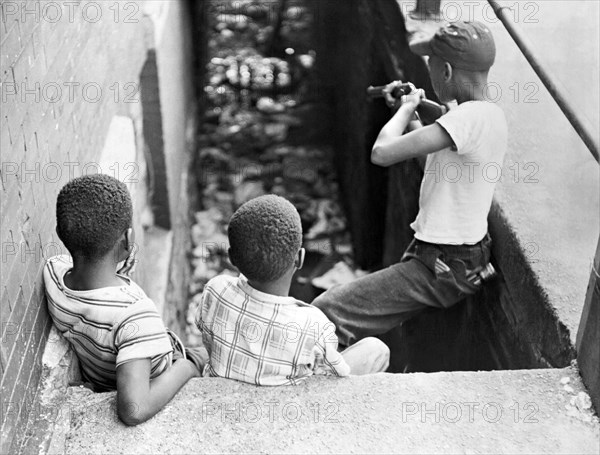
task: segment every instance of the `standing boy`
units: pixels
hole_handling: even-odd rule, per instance
[[[128,275],[134,260],[134,240],[132,227],[132,205],[129,193],[125,185],[112,177],[105,175],[89,175],[73,179],[61,189],[57,201],[57,234],[72,256],[60,255],[49,259],[44,269],[44,279],[49,311],[55,325],[73,347],[79,361],[83,378],[98,391],[117,390],[117,409],[119,417],[126,425],[136,425],[150,418],[163,408],[189,379],[199,376],[204,364],[199,353],[185,350],[174,334],[168,332],[154,304]],[[117,265],[124,261],[126,265],[117,272]]]
[[[211,279],[205,287],[195,321],[203,336],[203,340],[209,354],[209,361],[205,369],[205,375],[233,379],[253,384],[271,386],[296,384],[312,375],[345,376],[381,372],[387,370],[389,359],[389,348],[376,338],[366,338],[340,354],[334,325],[319,309],[289,296],[290,284],[295,271],[302,267],[305,252],[302,246],[302,230],[300,216],[292,203],[278,196],[268,195],[253,199],[241,206],[231,218],[228,229],[230,261],[243,273],[237,278],[223,275]]]
[[[336,323],[341,344],[350,345],[367,336],[383,334],[427,308],[448,308],[479,289],[480,284],[466,278],[489,263],[491,241],[487,232],[487,220],[497,179],[494,170],[501,168],[507,146],[507,127],[503,110],[485,99],[488,72],[495,60],[495,45],[491,32],[485,25],[475,22],[456,22],[440,28],[431,39],[410,46],[414,53],[429,56],[428,64],[433,87],[441,102],[457,101],[458,105],[431,125],[403,134],[415,116],[415,111],[424,95],[422,89],[406,96],[391,120],[383,127],[373,147],[371,159],[375,165],[389,166],[407,159],[427,157],[421,186],[418,217],[411,225],[415,237],[399,263],[346,285],[334,287],[312,302]],[[397,82],[388,85],[386,92],[390,94]]]

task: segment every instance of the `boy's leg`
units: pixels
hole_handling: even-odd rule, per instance
[[[363,338],[385,333],[428,308],[447,308],[480,289],[466,280],[467,271],[486,264],[489,259],[489,239],[479,245],[467,247],[453,247],[441,248],[420,242],[413,242],[406,252],[402,262],[366,276],[345,285],[335,286],[318,297],[313,303],[317,307],[336,325],[339,343],[348,347]],[[436,261],[440,257],[450,268],[449,272],[436,271]]]
[[[194,347],[192,348],[189,347],[185,348],[186,358],[194,363],[202,375],[207,364],[208,364],[209,358],[207,350],[203,347]]]
[[[371,337],[367,337],[357,342],[340,353],[350,368],[350,374],[355,375],[362,375],[382,372],[386,371],[389,365],[390,351],[388,347],[379,339]]]
[[[428,295],[432,273],[421,263],[413,259],[406,262],[399,263],[380,271],[373,273],[347,284],[333,287],[315,299],[313,305],[321,309],[336,326],[339,343],[348,347],[366,337],[385,333],[397,326],[402,322],[420,313],[428,307],[423,296]],[[433,298],[431,306],[442,308]]]
[[[173,349],[173,362],[182,358],[187,359],[194,363],[199,372],[202,374],[205,367],[209,359],[208,351],[203,347],[185,347],[177,335],[169,329],[167,329],[167,334],[169,335]]]

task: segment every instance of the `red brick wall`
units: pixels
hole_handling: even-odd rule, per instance
[[[58,191],[70,178],[95,172],[111,118],[118,114],[132,117],[137,128],[142,124],[139,91],[140,75],[149,48],[155,48],[153,22],[144,14],[145,2],[72,2],[4,1],[1,5],[0,37],[1,43],[1,113],[0,117],[1,185],[1,341],[0,345],[2,453],[9,451],[18,429],[22,428],[41,373],[40,360],[50,324],[44,299],[41,272],[46,258],[65,250],[55,234],[55,202]],[[184,33],[177,25],[182,20],[179,2],[162,2],[170,17],[174,8],[174,18],[167,22],[169,26],[175,25],[179,40]],[[128,173],[127,163],[115,163],[114,168],[101,170],[123,179]],[[174,108],[178,120],[184,120],[190,112],[189,102]],[[182,141],[170,153],[174,155],[186,155],[185,139],[182,134]],[[180,197],[180,182],[173,187],[172,202]],[[171,156],[177,163],[177,175],[183,173],[179,166],[186,161]],[[175,76],[170,84],[180,84]],[[137,144],[138,150],[143,151],[144,144]],[[174,54],[182,50],[170,49]]]

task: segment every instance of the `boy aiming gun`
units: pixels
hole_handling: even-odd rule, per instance
[[[485,25],[475,22],[456,22],[440,28],[431,39],[411,45],[411,50],[418,55],[429,56],[428,64],[433,87],[441,102],[445,103],[455,100],[459,105],[429,125],[403,134],[415,116],[415,112],[424,98],[423,90],[414,90],[399,101],[390,95],[399,87],[399,81],[389,84],[384,90],[387,100],[399,107],[389,122],[383,127],[372,149],[371,162],[386,167],[411,158],[426,158],[423,181],[421,185],[418,216],[411,226],[416,234],[399,263],[343,286],[334,287],[313,301],[337,326],[340,344],[350,345],[365,337],[385,333],[428,307],[448,308],[479,289],[484,275],[489,269],[491,239],[487,233],[487,218],[491,205],[495,184],[483,171],[489,163],[502,165],[507,145],[507,127],[504,114],[499,107],[484,100],[488,72],[495,60],[495,44],[491,33]],[[451,168],[457,170],[449,178],[442,170]]]

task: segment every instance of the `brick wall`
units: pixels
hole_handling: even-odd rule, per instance
[[[33,400],[41,371],[40,361],[50,324],[43,293],[42,268],[47,257],[66,251],[55,234],[55,202],[58,191],[70,178],[101,171],[128,181],[135,196],[135,223],[138,244],[143,242],[143,214],[153,207],[148,193],[153,185],[146,178],[146,152],[143,116],[144,108],[140,94],[140,76],[149,52],[156,54],[159,65],[157,86],[161,94],[159,120],[166,124],[163,152],[167,158],[160,185],[169,192],[169,199],[176,209],[170,223],[178,228],[173,243],[185,245],[187,212],[185,180],[189,134],[185,134],[192,118],[193,96],[188,96],[192,89],[187,70],[191,45],[186,38],[189,26],[185,20],[185,2],[166,1],[138,2],[70,2],[4,1],[1,5],[0,37],[1,45],[1,113],[0,117],[1,185],[1,341],[0,345],[2,453],[8,452],[27,416],[28,406]],[[134,159],[107,161],[100,157],[112,120],[117,115],[131,118],[135,139]],[[180,296],[185,292],[186,260],[172,260],[174,267],[171,273],[183,278],[170,280],[169,293]],[[143,264],[140,277],[142,284],[154,278],[144,276]],[[174,37],[162,37],[165,30],[175,30]],[[172,73],[162,80],[161,71]]]

